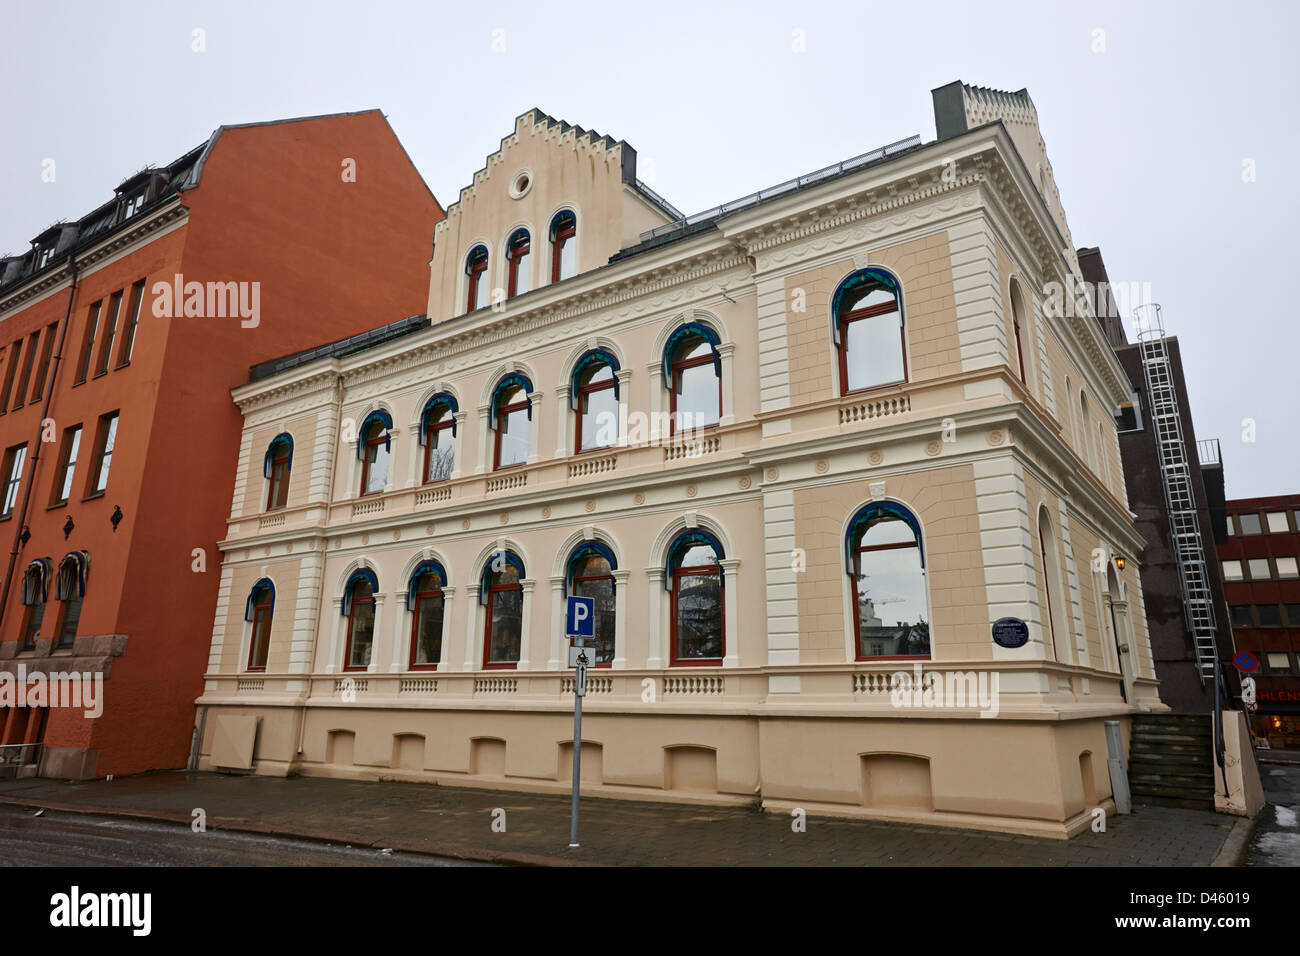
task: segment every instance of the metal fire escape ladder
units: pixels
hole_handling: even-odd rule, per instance
[[[1150,409],[1150,417],[1159,451],[1161,471],[1173,545],[1180,577],[1185,616],[1193,641],[1201,682],[1213,678],[1217,654],[1215,621],[1203,539],[1198,520],[1187,448],[1182,432],[1178,397],[1172,374],[1166,338],[1159,305],[1139,306],[1148,311],[1148,317],[1136,319]]]

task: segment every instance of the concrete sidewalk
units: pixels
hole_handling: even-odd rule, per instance
[[[29,780],[0,782],[0,803],[191,824],[196,808],[204,811],[208,828],[281,835],[489,862],[550,865],[573,864],[707,866],[765,865],[796,866],[1002,865],[1009,866],[1202,866],[1235,862],[1235,844],[1244,843],[1246,820],[1224,850],[1237,819],[1207,811],[1141,807],[1132,815],[1109,817],[1107,833],[1088,832],[1069,841],[902,824],[808,818],[806,832],[792,832],[791,817],[749,810],[583,798],[580,848],[569,850],[569,797],[397,783],[356,782],[307,777],[284,778],[177,772],[162,772],[108,781],[76,782]]]

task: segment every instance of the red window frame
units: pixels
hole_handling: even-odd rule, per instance
[[[578,583],[608,581],[612,592],[617,596],[617,583],[612,572],[605,574],[582,575],[572,577],[570,594],[578,594]],[[612,667],[612,659],[604,663],[598,663],[592,666],[599,668],[605,668]]]
[[[521,257],[525,258],[530,254],[531,240],[530,235],[525,232],[521,240],[516,240],[506,253],[509,261],[508,276],[507,299],[512,298],[516,296],[518,272]]]
[[[272,459],[267,499],[266,510],[271,511],[286,507],[290,470],[289,466],[290,458],[289,446],[284,441],[275,443],[279,451]],[[283,466],[283,475],[277,478],[282,466]],[[276,498],[283,498],[278,504]],[[365,484],[363,479],[363,489]],[[278,496],[277,491],[281,492]]]
[[[593,375],[601,368],[609,368],[611,372],[609,379],[594,384],[590,383],[578,386],[575,431],[575,441],[574,454],[580,454],[587,452],[606,451],[612,446],[596,446],[586,449],[582,448],[583,430],[583,397],[604,390],[614,389],[617,382],[616,376],[608,363],[603,362],[593,363]]]
[[[264,597],[263,601],[255,604],[249,650],[249,656],[246,670],[253,672],[265,672],[267,660],[269,653],[270,632],[273,616],[273,603],[272,594],[269,588],[263,587],[259,589]],[[256,659],[256,652],[258,648],[258,631],[263,621],[265,629],[265,640],[262,645],[260,664]]]
[[[510,584],[489,585],[488,592],[488,600],[485,606],[485,625],[483,645],[483,669],[487,670],[498,669],[517,669],[518,662],[489,662],[494,602],[497,594],[509,591],[520,591],[520,605],[521,609],[520,624],[520,654],[525,637],[522,628],[522,613],[523,589],[520,580]]]
[[[715,364],[711,343],[701,337],[693,337],[678,345],[678,355],[687,352],[698,343],[702,342],[711,346],[709,353],[692,359],[678,359],[673,362],[671,368],[672,380],[669,384],[670,402],[669,418],[670,436],[677,433],[677,407],[676,397],[682,372],[704,364]],[[718,405],[719,421],[702,427],[711,428],[719,426],[722,412],[722,378],[715,365],[715,375],[718,387]]]
[[[720,666],[726,654],[726,624],[724,572],[719,563],[710,565],[679,567],[673,568],[670,611],[670,666],[697,666],[712,667]],[[700,576],[704,574],[712,574],[717,576],[719,581],[720,655],[715,658],[700,658],[678,659],[678,613],[679,579],[684,576]]]
[[[420,610],[422,601],[436,599],[443,602],[443,612],[441,640],[445,641],[446,635],[446,609],[444,591],[440,586],[431,590],[417,592],[415,597],[408,664],[408,670],[437,670],[438,662],[421,664],[416,664],[416,653],[419,634]]]
[[[557,231],[552,241],[552,260],[551,283],[561,281],[560,274],[560,267],[563,247],[565,243],[576,237],[576,219],[573,224]]]
[[[486,278],[485,274],[488,266],[488,256],[482,256],[469,263],[467,272],[469,277],[466,312],[476,311],[475,303],[477,298],[478,283]]]
[[[427,428],[425,438],[425,446],[422,483],[426,484],[433,482],[450,480],[450,475],[446,478],[431,479],[429,474],[432,451],[435,446],[435,436],[437,432],[445,430],[454,430],[455,420],[455,413],[447,415],[445,420],[431,422]],[[446,407],[450,413],[450,406],[441,404],[436,407]]]
[[[504,466],[500,464],[502,425],[503,419],[510,413],[522,410],[526,410],[530,407],[531,401],[525,393],[525,397],[522,401],[518,401],[508,405],[499,406],[497,410],[494,443],[493,471],[506,470],[524,465],[526,461]],[[532,440],[531,427],[530,429],[530,449]]]
[[[365,439],[363,455],[363,463],[359,497],[383,493],[381,488],[379,491],[367,491],[370,460],[370,450],[372,446],[384,444],[388,441],[387,429],[382,421],[376,421],[369,427],[377,433],[375,437]]]
[[[859,544],[869,527],[858,538],[853,551],[853,580],[854,596],[852,616],[854,625],[855,661],[905,660],[918,661],[933,659],[933,644],[931,644],[931,653],[926,655],[863,655],[862,650],[861,622],[857,602],[857,582],[861,576],[861,553],[868,552],[914,548],[920,549],[914,537],[911,542],[894,542],[877,545],[863,546]]]
[[[372,609],[372,633],[371,656],[373,664],[374,648],[374,616],[373,607],[375,603],[373,592],[365,597],[357,597],[354,584],[349,606],[347,633],[343,666],[344,671],[360,672],[368,670],[369,665],[351,665],[351,650],[353,641],[356,609],[360,606],[370,605]]]
[[[905,330],[902,322],[897,293],[890,293],[894,297],[889,301],[843,313],[838,318],[839,343],[837,348],[840,377],[841,395],[859,394],[904,383],[909,380]],[[848,326],[855,321],[876,317],[895,312],[900,312],[899,329],[903,376],[901,380],[857,389],[848,389],[848,368],[847,364],[848,344]]]

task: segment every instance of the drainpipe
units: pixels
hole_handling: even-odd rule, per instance
[[[71,277],[66,306],[47,379],[44,397],[29,469],[17,518],[14,527],[14,536],[0,593],[0,628],[3,623],[18,556],[22,546],[22,533],[25,528],[32,490],[35,484],[42,443],[43,423],[49,416],[61,361],[72,309],[78,286],[78,272],[74,253],[69,256],[68,265]]]

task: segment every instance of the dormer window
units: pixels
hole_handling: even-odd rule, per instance
[[[140,211],[144,204],[146,191],[141,189],[136,192],[123,198],[119,221],[123,221],[131,217]]]
[[[472,312],[487,306],[489,281],[487,276],[488,260],[488,249],[481,244],[472,249],[467,257],[465,270],[468,277],[467,311]]]
[[[529,232],[525,229],[519,229],[512,234],[507,244],[506,254],[508,259],[508,276],[507,299],[527,293],[530,287],[530,249],[531,245]]]
[[[551,282],[558,282],[571,277],[575,274],[576,226],[576,218],[573,212],[566,210],[557,214],[553,219],[550,226],[550,234],[552,250]]]
[[[56,249],[56,244],[52,241],[37,248],[35,271],[39,271],[44,268],[53,260]]]

